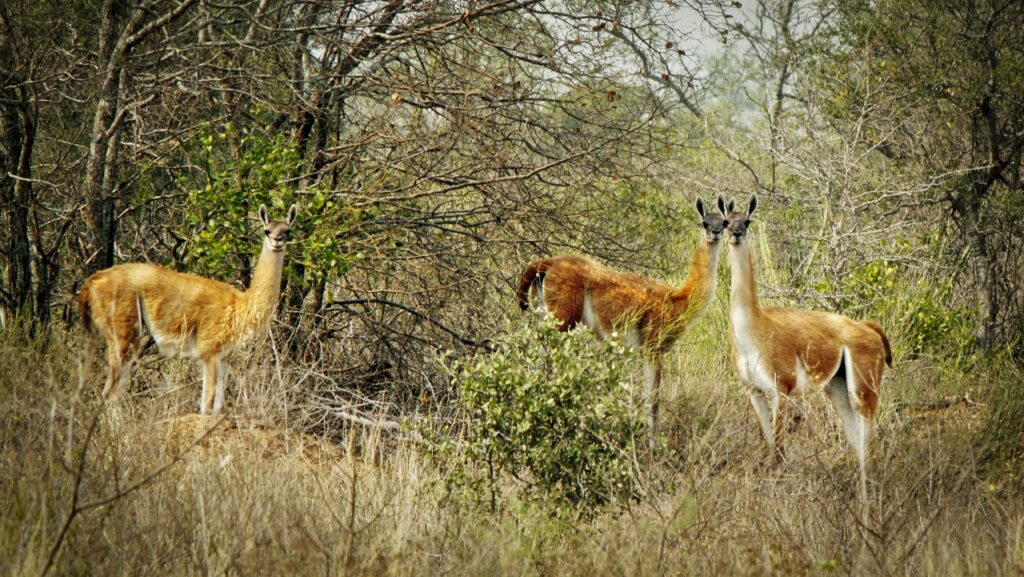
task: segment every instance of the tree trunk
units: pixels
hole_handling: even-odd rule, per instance
[[[985,232],[981,228],[981,207],[980,196],[975,190],[953,206],[958,215],[966,238],[969,258],[973,272],[975,297],[974,332],[975,347],[984,354],[990,353],[995,343],[995,324],[998,313],[998,300],[994,295],[996,279],[993,274],[991,257],[987,244]],[[984,185],[975,184],[975,188]]]
[[[85,272],[90,273],[113,265],[116,224],[116,204],[119,194],[119,158],[122,123],[127,108],[122,101],[129,79],[128,58],[134,47],[151,35],[169,25],[191,9],[197,0],[183,0],[171,6],[167,12],[159,15],[139,8],[130,13],[131,7],[127,0],[103,0],[97,61],[99,87],[85,168],[84,191],[87,199],[86,216],[86,238],[88,253]]]
[[[29,238],[29,214],[33,194],[31,180],[30,162],[35,133],[35,128],[25,86],[16,69],[14,34],[5,6],[0,4],[0,73],[2,80],[0,91],[0,176],[0,213],[3,217],[4,248],[7,258],[3,290],[3,306],[16,314],[30,313],[32,286],[31,263],[31,250]]]
[[[85,219],[87,228],[86,239],[88,254],[84,273],[88,274],[112,266],[114,261],[115,217],[115,198],[112,191],[104,185],[116,176],[116,167],[111,165],[111,161],[116,160],[117,140],[115,136],[118,127],[114,123],[119,104],[122,61],[117,52],[117,36],[123,22],[126,8],[122,0],[105,0],[103,4],[99,43],[97,67],[100,71],[99,88],[84,175],[84,190],[87,200]]]

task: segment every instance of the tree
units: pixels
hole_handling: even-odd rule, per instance
[[[88,199],[85,213],[88,257],[85,271],[92,272],[114,265],[117,199],[123,192],[121,149],[121,135],[126,117],[156,99],[156,94],[135,92],[135,100],[128,95],[129,87],[138,71],[130,60],[136,47],[156,33],[169,27],[195,4],[196,0],[173,2],[155,0],[132,6],[125,0],[104,0],[101,8],[95,56],[95,78],[98,88],[95,98],[92,125],[84,171],[83,191]],[[173,45],[166,45],[164,51],[156,50],[147,60],[166,66],[162,59],[172,55]]]
[[[590,251],[624,255],[631,250],[607,231],[583,229],[591,220],[579,207],[597,197],[625,197],[622,191],[656,186],[650,168],[675,139],[663,115],[698,94],[687,69],[669,64],[682,58],[652,3],[554,4],[502,1],[470,6],[440,2],[347,2],[307,3],[288,11],[269,5],[251,17],[259,21],[252,36],[238,26],[241,16],[227,9],[212,16],[205,27],[206,43],[198,48],[211,68],[201,79],[219,73],[212,67],[236,64],[243,51],[253,73],[247,79],[194,89],[223,91],[231,122],[212,143],[213,155],[188,158],[194,169],[186,187],[203,190],[212,182],[205,158],[219,162],[237,178],[216,178],[236,191],[269,192],[262,175],[278,160],[257,161],[260,133],[288,139],[272,148],[294,151],[300,160],[285,178],[305,205],[305,238],[290,270],[286,309],[293,338],[317,342],[295,329],[350,319],[367,324],[369,346],[391,349],[391,357],[430,325],[428,310],[454,316],[454,332],[467,335],[478,313],[453,311],[458,302],[477,308],[500,287],[493,262],[525,262],[519,251],[547,251],[552,244],[591,242]],[[594,202],[601,210],[612,211],[609,203]],[[518,240],[525,234],[534,241],[528,246]]]
[[[915,168],[927,179],[942,183],[920,200],[943,206],[954,222],[967,255],[975,311],[974,332],[977,349],[987,353],[1002,343],[1020,345],[1024,312],[1020,282],[1021,264],[1019,257],[1024,241],[1019,225],[1024,215],[1019,174],[1024,154],[1024,101],[1020,97],[1024,81],[1024,6],[1006,0],[973,0],[969,2],[845,2],[836,4],[844,42],[826,60],[831,74],[844,73],[854,80],[833,84],[835,102],[863,101],[872,103],[877,111],[860,126],[878,136],[879,148],[892,162]],[[843,117],[841,105],[832,111]]]
[[[16,33],[6,4],[0,4],[0,73],[2,80],[0,91],[0,181],[0,206],[5,219],[1,226],[5,240],[3,248],[6,264],[0,303],[0,308],[20,313],[30,310],[32,291],[31,258],[29,231],[29,211],[32,201],[31,166],[30,162],[35,136],[32,104],[29,99],[24,67],[17,57]]]
[[[914,183],[883,164],[877,144],[856,128],[857,114],[871,111],[859,102],[848,103],[849,124],[840,125],[830,116],[831,91],[819,89],[824,83],[842,83],[816,68],[823,53],[839,41],[834,7],[828,3],[811,0],[756,0],[747,3],[723,2],[708,4],[705,14],[726,43],[726,54],[714,61],[715,93],[721,104],[709,125],[712,146],[727,159],[730,170],[704,169],[711,173],[721,172],[711,186],[743,196],[758,191],[771,215],[763,221],[780,233],[770,236],[774,254],[769,254],[768,244],[761,245],[762,257],[774,257],[776,266],[765,267],[768,290],[802,300],[814,300],[817,307],[855,316],[873,305],[881,295],[863,280],[869,270],[883,266],[885,261],[907,259],[890,240],[901,233],[904,221],[885,217],[910,195]]]
[[[34,290],[37,314],[50,310],[50,294],[67,306],[83,277],[118,260],[152,261],[242,285],[248,283],[253,205],[298,201],[304,213],[290,259],[282,314],[296,351],[336,341],[341,362],[366,367],[420,363],[441,338],[469,346],[480,343],[508,290],[513,269],[539,253],[570,247],[622,262],[636,255],[652,231],[682,226],[672,216],[662,160],[685,137],[672,128],[674,110],[699,115],[701,86],[672,26],[671,6],[648,0],[573,1],[497,0],[481,4],[443,1],[289,0],[43,2],[5,2],[12,15],[0,57],[13,72],[4,83],[4,161],[3,200],[19,210],[4,211],[3,298],[8,308]]]

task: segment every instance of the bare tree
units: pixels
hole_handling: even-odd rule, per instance
[[[653,169],[664,149],[680,139],[669,130],[670,112],[678,106],[694,114],[700,87],[663,14],[647,2],[625,2],[596,6],[503,0],[478,5],[438,2],[361,2],[263,3],[249,10],[227,8],[203,12],[202,41],[194,47],[197,64],[183,81],[193,93],[215,94],[230,122],[222,151],[184,160],[194,167],[187,187],[200,190],[211,183],[209,164],[231,162],[235,175],[214,185],[275,195],[271,185],[258,184],[261,147],[270,133],[282,137],[299,162],[289,165],[288,184],[309,214],[306,239],[288,275],[285,307],[292,340],[313,343],[354,323],[368,332],[365,365],[380,365],[371,357],[410,358],[397,352],[420,348],[432,338],[465,344],[485,340],[475,320],[508,286],[497,263],[520,263],[561,244],[621,259],[637,250],[629,239],[602,229],[584,205],[612,214],[631,191],[658,187]],[[198,212],[228,210],[213,194]],[[193,255],[221,252],[192,243]],[[240,254],[237,260],[244,279],[245,260]]]
[[[143,42],[181,18],[197,1],[183,0],[179,2],[152,1],[133,6],[125,0],[104,0],[100,12],[95,65],[97,91],[84,173],[83,191],[88,199],[86,210],[86,243],[88,252],[86,273],[114,265],[117,199],[123,193],[120,173],[121,135],[126,117],[155,99],[155,94],[138,95],[134,98],[129,98],[129,87],[136,72],[130,60],[134,50]]]

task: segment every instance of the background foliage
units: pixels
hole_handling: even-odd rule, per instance
[[[673,569],[695,573],[1018,574],[1023,564],[1020,500],[1024,410],[1019,384],[1024,346],[1024,196],[1020,178],[1024,144],[1024,9],[1015,1],[666,0],[537,1],[189,0],[0,1],[0,480],[0,566],[9,573],[245,572],[662,574]],[[758,280],[763,302],[877,319],[890,335],[897,361],[883,392],[872,515],[858,519],[848,504],[851,467],[828,409],[803,401],[793,456],[779,472],[765,470],[747,401],[730,365],[725,308],[729,273],[723,261],[716,303],[676,346],[666,363],[664,448],[626,469],[634,428],[630,395],[618,386],[639,383],[636,359],[588,340],[531,327],[514,307],[513,288],[526,261],[562,250],[587,254],[620,269],[678,282],[685,277],[697,233],[694,197],[746,199],[753,192],[762,200],[755,224]],[[103,416],[99,346],[75,328],[74,296],[87,275],[118,262],[146,261],[246,286],[260,239],[255,207],[266,202],[278,218],[293,201],[301,210],[289,249],[283,296],[267,350],[242,361],[228,397],[237,444],[217,432],[182,454],[169,454],[167,437],[191,430],[197,374],[189,363],[144,358],[119,421]],[[435,491],[457,477],[481,479],[505,504],[491,512]],[[325,444],[332,464],[307,465],[290,452],[294,435],[312,435]],[[595,402],[610,416],[600,434],[566,440],[559,431],[592,413]],[[452,442],[440,460],[409,441],[412,430]],[[595,512],[577,524],[547,514],[559,499]],[[294,568],[272,551],[301,550],[304,565]],[[558,397],[550,413],[535,404]]]

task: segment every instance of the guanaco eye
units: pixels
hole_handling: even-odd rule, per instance
[[[269,229],[265,229],[264,232],[265,235],[268,236],[272,233],[271,232]]]

